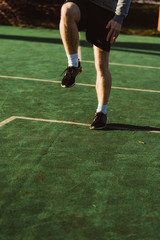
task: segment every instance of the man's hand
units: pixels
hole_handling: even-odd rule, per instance
[[[112,20],[109,21],[106,27],[106,28],[110,29],[108,35],[107,34],[107,39],[105,40],[110,41],[111,45],[112,44],[116,41],[116,39],[118,36],[120,32],[122,24],[121,26],[121,24],[117,22],[112,19]]]

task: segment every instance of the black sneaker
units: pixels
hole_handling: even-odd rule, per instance
[[[77,67],[70,66],[66,68],[64,72],[64,76],[61,83],[61,87],[66,88],[74,86],[76,82],[75,81],[76,78],[78,74],[80,74],[82,72],[82,68],[80,64],[80,63],[79,61],[79,66]]]
[[[92,124],[91,123],[90,129],[104,129],[106,127],[107,121],[107,115],[101,112],[97,112],[95,115],[95,117]]]

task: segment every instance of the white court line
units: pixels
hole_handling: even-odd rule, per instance
[[[12,121],[16,119],[16,117],[14,116],[11,117],[1,122],[0,123],[0,127],[1,127]]]
[[[78,57],[81,62],[82,62],[82,56],[81,47],[79,45],[78,50]]]
[[[160,93],[160,91],[158,90],[153,90],[139,89],[131,88],[117,87],[111,87],[114,89],[126,90],[135,91],[148,92],[150,92],[155,93],[153,92],[157,93]]]
[[[79,44],[78,49],[78,57],[81,62],[82,60],[82,55],[81,46]],[[81,33],[79,31],[79,40],[81,37]]]
[[[90,124],[81,123],[66,121],[55,120],[43,119],[35,118],[27,117],[23,117],[17,116],[14,118],[19,119],[29,120],[40,121],[45,122],[60,123],[69,124],[73,125],[86,126],[90,126]]]
[[[0,75],[0,78],[15,79],[23,80],[36,81],[43,82],[58,83],[59,83],[60,85],[61,81],[57,81],[44,79],[31,78],[23,77],[10,76],[6,76]],[[121,87],[116,87],[112,86],[113,89],[126,90],[134,91],[145,92],[160,93],[160,90],[156,90],[142,89],[129,88]],[[76,83],[76,85],[83,86],[95,87],[95,85],[94,84]]]
[[[54,120],[44,119],[35,118],[27,117],[17,116],[13,116],[7,119],[2,122],[0,122],[0,127],[5,125],[10,122],[16,119],[28,120],[37,121],[46,122],[57,123],[68,124],[72,125],[85,126],[89,127],[91,125],[89,124],[82,123],[67,121]],[[144,131],[145,132],[156,133],[160,133],[160,131],[150,130],[146,131],[148,130]],[[134,129],[133,131],[135,131]]]
[[[128,64],[114,63],[111,62],[111,63],[108,64],[111,65],[121,66],[132,67],[141,68],[156,69],[160,69],[160,67],[149,66],[139,65]],[[82,62],[90,63],[94,63],[94,61],[92,61],[82,60]]]
[[[58,123],[69,124],[73,125],[86,126],[90,126],[90,124],[81,123],[68,121],[53,120],[45,119],[33,118],[29,117],[13,116],[1,122],[0,123],[0,127],[1,127],[12,121],[16,119],[30,120],[37,121],[47,122]]]
[[[23,77],[10,76],[6,76],[0,75],[0,78],[14,79],[27,80],[34,81],[47,82],[56,83],[60,83],[60,81],[56,81],[44,79],[31,78]]]

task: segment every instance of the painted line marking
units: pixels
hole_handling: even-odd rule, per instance
[[[0,127],[1,127],[14,120],[17,119],[29,120],[38,121],[46,122],[57,123],[69,124],[73,125],[86,126],[90,126],[90,124],[81,123],[68,121],[55,120],[43,119],[36,118],[26,117],[17,116],[13,116],[1,122],[0,123]]]
[[[148,92],[156,93],[160,93],[160,90],[153,90],[139,89],[131,88],[117,87],[111,87],[114,89],[126,90],[135,91]]]
[[[25,80],[35,81],[46,82],[56,83],[60,83],[60,81],[56,81],[44,79],[31,78],[23,77],[10,76],[6,76],[0,75],[0,78],[14,79]]]
[[[1,122],[0,123],[0,127],[1,127],[7,124],[16,119],[28,120],[37,121],[46,122],[57,123],[68,124],[73,125],[84,126],[89,127],[90,125],[90,124],[75,122],[68,121],[54,120],[44,119],[29,117],[15,116],[13,116]],[[147,131],[141,130],[145,132],[156,133],[160,133],[160,131],[150,130],[145,130]],[[123,128],[123,130],[127,130],[132,131],[128,128]],[[122,130],[121,128],[118,130]],[[134,129],[133,131],[135,131]]]
[[[160,67],[149,66],[139,65],[128,64],[114,63],[111,62],[111,63],[108,64],[111,65],[121,66],[132,67],[141,68],[156,69],[160,69]],[[94,61],[92,61],[82,60],[82,62],[90,63],[94,64]]]
[[[16,117],[14,116],[11,117],[1,122],[0,123],[0,127],[1,127],[12,121],[16,119]]]
[[[62,81],[58,81],[43,79],[32,78],[22,77],[10,76],[6,76],[0,75],[0,78],[12,79],[25,80],[34,81],[45,82],[56,83],[60,84],[61,82]],[[116,87],[112,86],[113,89],[125,90],[134,91],[145,92],[160,93],[160,90],[156,90],[142,89],[129,88],[121,87]],[[76,83],[76,85],[83,86],[95,87],[95,85],[94,84]]]
[[[76,122],[64,121],[56,120],[42,119],[37,118],[25,117],[21,117],[17,116],[14,118],[19,119],[29,120],[40,121],[45,122],[60,123],[69,124],[73,125],[86,126],[90,126],[90,124],[80,123]]]
[[[78,50],[78,57],[81,62],[82,62],[82,58],[81,47],[79,45]]]

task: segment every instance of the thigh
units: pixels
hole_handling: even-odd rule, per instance
[[[114,13],[112,12],[95,5],[95,4],[90,3],[90,10],[88,20],[87,28],[86,33],[86,37],[89,42],[103,50],[109,52],[110,50],[110,42],[107,42],[106,39],[109,29],[106,29],[106,26],[109,21],[114,17]]]

